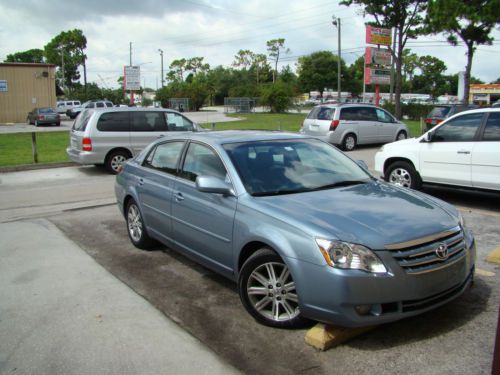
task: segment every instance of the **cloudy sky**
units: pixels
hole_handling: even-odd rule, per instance
[[[164,51],[164,66],[165,72],[173,59],[203,56],[212,67],[217,65],[230,66],[238,49],[248,49],[257,53],[266,53],[266,41],[275,38],[285,38],[290,52],[281,60],[295,69],[298,57],[320,50],[330,50],[337,53],[337,30],[331,23],[333,15],[341,19],[342,56],[349,65],[365,51],[364,24],[370,18],[363,18],[359,8],[340,6],[337,1],[313,0],[141,0],[137,1],[79,0],[0,0],[0,62],[9,54],[33,48],[41,48],[60,32],[78,28],[82,30],[88,41],[86,53],[89,80],[110,87],[117,87],[117,79],[123,72],[123,66],[129,63],[129,46],[132,41],[132,61],[134,65],[141,65],[141,81],[148,87],[155,88],[161,84],[159,48]],[[450,47],[443,35],[422,36],[406,45],[417,54],[435,56],[445,61],[450,75],[464,69],[466,59],[464,46]],[[500,29],[492,32],[496,42],[491,46],[480,46],[474,56],[472,75],[490,83],[500,77]]]

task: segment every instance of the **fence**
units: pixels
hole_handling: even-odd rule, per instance
[[[244,97],[225,97],[224,100],[224,113],[247,113],[254,112],[260,98]]]
[[[189,111],[191,110],[191,99],[187,98],[172,98],[170,99],[169,100],[169,108],[176,110],[180,112]]]

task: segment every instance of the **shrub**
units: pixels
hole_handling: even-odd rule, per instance
[[[291,105],[292,90],[286,85],[279,83],[264,86],[261,91],[261,100],[262,104],[270,107],[271,112],[281,113],[286,111]]]

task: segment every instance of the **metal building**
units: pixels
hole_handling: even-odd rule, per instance
[[[37,107],[56,107],[56,94],[55,65],[34,63],[0,63],[0,123],[6,123],[25,122],[28,112]]]

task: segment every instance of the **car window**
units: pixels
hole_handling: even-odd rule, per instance
[[[193,131],[193,123],[180,114],[168,112],[165,112],[165,117],[167,121],[168,125],[168,130],[171,131]],[[157,112],[160,113],[162,112]]]
[[[85,130],[90,119],[93,111],[83,110],[79,116],[76,119],[73,126],[73,129],[77,131],[85,131]]]
[[[321,107],[317,107],[313,108],[310,112],[307,117],[307,119],[316,119],[317,117],[318,112],[319,112]]]
[[[65,106],[64,103],[60,103],[56,105],[58,106],[56,107],[64,107]]]
[[[39,111],[39,113],[54,113],[54,110],[51,108],[40,108]]]
[[[436,117],[443,118],[447,116],[451,109],[451,107],[434,107],[428,115],[429,118]]]
[[[453,119],[435,130],[432,140],[436,142],[464,142],[473,141],[476,133],[481,124],[483,116],[483,113],[478,113],[476,114],[469,114],[460,116]]]
[[[482,140],[485,141],[500,141],[500,112],[496,112],[494,113],[490,113],[490,114],[486,123],[485,129],[484,131]]]
[[[390,123],[394,122],[392,116],[390,115],[385,111],[381,109],[376,109],[376,111],[377,117],[379,122]]]
[[[95,103],[88,103],[86,106],[86,108],[95,108]]]
[[[162,112],[146,112],[141,111],[139,112],[131,112],[131,131],[136,132],[150,132],[155,131],[159,132],[163,131],[167,131],[167,126]]]
[[[181,177],[185,178],[192,181],[195,181],[197,176],[211,176],[218,177],[225,180],[226,178],[226,170],[218,155],[211,149],[203,145],[196,143],[191,143],[189,146],[181,173]]]
[[[113,107],[113,103],[111,102],[105,102],[105,106],[108,107]]]
[[[358,116],[360,121],[378,121],[378,119],[377,115],[375,111],[375,108],[362,107],[356,110],[358,110]]]
[[[97,108],[103,108],[105,107],[104,103],[100,102],[97,102],[96,105]]]
[[[150,153],[146,159],[143,165],[147,167],[159,170],[171,174],[176,174],[178,162],[179,160],[184,143],[183,141],[177,141],[173,142],[163,143],[156,146]]]
[[[331,121],[335,112],[335,110],[334,108],[324,107],[320,107],[319,112],[318,110],[316,118],[319,120],[326,120]]]
[[[127,112],[112,112],[110,113],[102,113],[97,123],[97,128],[99,131],[108,132],[114,131],[115,132],[126,132],[130,130],[129,123],[129,117]]]

